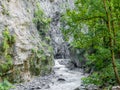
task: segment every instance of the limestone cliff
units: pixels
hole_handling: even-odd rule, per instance
[[[73,9],[74,7],[74,0],[40,0],[40,4],[44,11],[47,16],[51,18],[50,30],[49,31],[52,41],[52,45],[54,49],[54,57],[57,58],[69,58],[69,51],[67,45],[67,44],[64,40],[64,38],[62,34],[60,28],[61,30],[61,23],[60,19],[62,15],[62,14],[66,12],[66,9]]]
[[[0,0],[0,81],[4,79],[5,78],[9,78],[10,81],[15,82],[19,82],[23,81],[30,80],[31,77],[35,75],[46,74],[51,71],[51,70],[53,63],[53,55],[51,46],[50,41],[48,44],[47,40],[43,40],[41,35],[39,33],[36,26],[33,22],[34,14],[37,7],[36,8],[36,3],[38,3],[38,0]]]
[[[19,82],[23,81],[30,80],[32,76],[39,75],[44,75],[50,72],[54,63],[53,60],[53,53],[56,58],[57,54],[59,58],[69,58],[69,52],[60,30],[60,18],[62,13],[66,11],[67,8],[73,8],[74,0],[0,0],[0,81],[1,81],[5,78],[6,78],[10,79],[8,80],[14,82]],[[49,24],[46,29],[46,24],[48,24],[49,22]],[[38,5],[39,3],[40,7],[39,9]],[[51,46],[53,46],[53,50],[52,48]]]

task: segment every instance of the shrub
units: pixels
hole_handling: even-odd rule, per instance
[[[50,23],[51,19],[46,16],[38,3],[37,4],[37,9],[35,10],[33,22],[34,22],[36,26],[38,31],[39,31],[41,36],[44,37],[46,34],[49,28]]]
[[[0,83],[0,90],[10,90],[8,89],[13,88],[12,84],[6,80],[4,80],[4,81]]]

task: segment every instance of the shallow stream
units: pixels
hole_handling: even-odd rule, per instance
[[[58,75],[59,77],[59,78],[55,80],[54,79],[53,77],[54,83],[55,84],[50,85],[50,88],[44,90],[73,90],[81,85],[81,78],[84,77],[84,76],[80,69],[69,70],[69,69],[64,66],[66,65],[61,65],[60,62],[65,59],[56,59],[55,62],[54,71],[57,77]]]
[[[81,69],[75,68],[72,70],[71,70],[67,68],[65,63],[67,62],[67,59],[56,59],[55,62],[55,66],[53,67],[53,71],[54,70],[52,74],[46,76],[40,77],[42,76],[36,77],[32,80],[29,82],[18,84],[15,85],[16,88],[10,90],[74,90],[82,84],[81,78],[85,76],[82,72]]]

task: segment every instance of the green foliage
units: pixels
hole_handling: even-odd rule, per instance
[[[116,0],[76,0],[75,4],[75,8],[73,10],[69,10],[69,8],[66,13],[64,13],[61,19],[62,25],[63,23],[62,31],[66,40],[69,40],[72,36],[73,40],[70,44],[75,48],[85,49],[87,52],[86,58],[88,58],[89,59],[86,64],[87,67],[92,68],[94,69],[94,73],[93,73],[87,78],[83,79],[83,82],[87,84],[89,83],[93,83],[99,85],[111,84],[115,84],[116,83],[115,78],[115,73],[114,75],[112,64],[111,66],[112,60],[111,60],[112,55],[111,51],[115,52],[115,56],[118,60],[120,57],[119,58],[120,44],[120,33],[119,28],[120,30],[119,24],[120,22],[117,20],[120,20],[120,12],[120,5],[119,0],[115,1]],[[110,26],[112,30],[110,31],[108,27],[108,22],[110,22]],[[118,61],[114,62],[117,64],[117,68],[119,68],[120,62],[116,62]],[[106,11],[104,3],[105,5],[106,3],[107,10],[108,11]],[[108,20],[108,16],[111,17],[109,21]],[[111,47],[111,40],[113,44]],[[106,1],[105,3],[103,2]],[[112,81],[113,79],[113,83]]]
[[[105,68],[104,68],[100,70],[97,72],[93,72],[91,75],[86,78],[87,77],[83,78],[82,79],[83,83],[87,85],[89,84],[93,84],[101,86],[106,86],[107,87],[109,85],[116,85],[117,81],[116,83],[116,77],[115,79],[114,72],[112,66],[112,64],[107,65]],[[119,62],[115,62],[117,63],[117,67],[119,67],[118,70],[119,68],[119,73],[120,71],[120,66]]]
[[[6,27],[3,33],[4,40],[3,40],[2,44],[2,48],[1,48],[4,53],[5,51],[5,55],[7,55],[7,51],[15,42],[15,36],[14,35],[10,35],[10,34],[7,27]]]
[[[2,3],[1,7],[2,5],[2,14],[5,15],[10,15],[9,11],[8,11],[4,5]]]
[[[51,38],[47,36],[48,37],[45,37],[46,42],[49,44],[51,40]]]
[[[1,83],[0,84],[0,90],[10,90],[8,89],[13,88],[12,84],[10,83],[6,80],[5,80]]]
[[[38,2],[37,4],[37,9],[35,10],[33,22],[34,22],[36,26],[38,31],[39,31],[40,37],[41,35],[42,40],[41,44],[43,48],[36,50],[33,49],[32,51],[34,54],[34,56],[32,60],[31,61],[31,71],[35,71],[33,73],[36,75],[41,75],[39,74],[45,73],[51,70],[48,69],[48,67],[50,63],[48,62],[51,62],[51,55],[49,59],[48,57],[47,59],[48,55],[47,57],[46,53],[50,53],[51,54],[52,50],[51,46],[47,44],[50,44],[51,40],[51,39],[48,34],[49,27],[50,25],[51,19],[46,16],[44,12],[41,8]]]
[[[51,52],[53,51],[50,51],[52,49],[49,47],[52,47],[50,46],[44,42],[45,43],[41,43],[44,48],[34,49],[32,49],[33,56],[32,57],[30,61],[30,72],[31,70],[32,74],[37,75],[43,75],[47,74],[51,72],[51,68],[53,64],[52,59],[53,61],[53,58]],[[48,49],[50,48],[50,50]]]
[[[43,60],[45,60],[45,54],[44,50],[40,49],[38,50],[32,49],[32,53],[34,53],[36,58]]]
[[[1,70],[0,75],[1,76],[2,76],[8,71],[12,68],[13,64],[11,56],[10,55],[8,59],[8,55],[5,60],[7,60],[3,63],[1,63],[0,68],[0,72]]]
[[[1,46],[0,55],[4,58],[0,58],[4,60],[0,60],[0,69],[1,73],[0,71],[0,76],[2,76],[13,67],[12,54],[10,53],[12,46],[15,42],[15,36],[11,35],[10,34],[7,27],[6,27],[2,34],[3,34],[3,40]]]
[[[99,73],[95,72],[90,76],[89,76],[86,78],[87,77],[83,78],[82,79],[83,83],[87,85],[90,84],[101,85],[102,82],[101,81],[99,77],[98,78],[98,74]]]
[[[49,28],[50,23],[51,19],[46,16],[40,6],[38,2],[37,5],[37,9],[35,11],[33,22],[34,22],[36,26],[38,31],[39,31],[41,36],[44,37],[46,34]]]
[[[31,67],[30,68],[32,72],[36,75],[40,75],[41,71],[41,67],[44,65],[47,65],[47,63],[45,64],[42,63],[46,61],[46,58],[44,50],[38,49],[39,50],[32,49],[33,54],[34,54],[33,58],[31,58],[30,65],[31,63]]]
[[[96,46],[95,48],[94,46],[94,50],[97,52],[87,55],[87,56],[89,60],[87,60],[89,61],[85,64],[92,67],[94,64],[94,68],[96,68],[93,70],[98,71],[103,68],[104,68],[111,63],[110,58],[110,54],[111,56],[110,51],[110,50],[103,47]]]

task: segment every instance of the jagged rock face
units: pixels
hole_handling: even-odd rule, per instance
[[[70,50],[70,55],[71,63],[74,64],[75,67],[84,68],[86,67],[84,67],[87,61],[87,58],[85,56],[85,50],[81,49],[77,49],[72,47],[68,50]]]
[[[70,8],[71,10],[74,6],[74,0],[39,0],[41,1],[40,5],[41,3],[41,6],[44,10],[46,15],[52,19],[52,22],[51,22],[49,34],[50,34],[52,40],[52,44],[54,48],[54,58],[69,58],[69,51],[67,47],[67,43],[64,41],[63,36],[60,29],[61,27],[60,22],[61,14],[65,12],[66,10],[66,9]]]
[[[46,42],[41,40],[39,33],[34,23],[33,24],[34,13],[36,6],[36,4],[37,0],[0,0],[0,38],[1,48],[3,48],[3,52],[1,49],[0,52],[0,61],[1,67],[0,65],[0,70],[3,70],[4,68],[8,68],[4,71],[0,72],[0,80],[4,79],[9,77],[11,81],[15,82],[19,82],[23,81],[30,80],[31,76],[35,75],[44,74],[50,72],[53,64],[53,54],[48,47]],[[43,57],[42,59],[41,55],[38,59],[36,51],[40,50],[39,49],[44,52],[45,57],[43,61]],[[12,40],[11,37],[14,36],[15,36],[15,42],[11,44]],[[12,62],[8,63],[11,59]],[[1,66],[3,65],[7,67],[5,67]],[[5,35],[2,34],[5,32]],[[7,58],[8,56],[9,58],[9,59]],[[42,44],[45,43],[44,45]],[[11,39],[11,43],[10,41]],[[46,43],[46,47],[45,45]],[[10,68],[9,66],[10,64]]]
[[[53,53],[56,58],[69,58],[69,51],[68,51],[66,42],[64,42],[63,37],[60,30],[60,21],[61,13],[66,11],[64,10],[68,8],[73,8],[73,0],[0,0],[0,48],[1,46],[0,53],[0,81],[5,78],[9,78],[11,80],[9,81],[18,82],[29,80],[30,80],[31,77],[35,75],[46,74],[51,71],[51,70],[53,63]],[[47,31],[47,35],[51,37],[51,42],[47,43],[39,33],[36,26],[33,22],[34,15],[37,4],[38,3],[40,3],[41,7],[44,11],[45,14],[50,18],[51,18],[50,29],[48,33]],[[54,50],[53,52],[50,46],[53,45]]]

